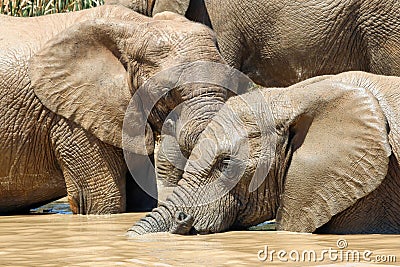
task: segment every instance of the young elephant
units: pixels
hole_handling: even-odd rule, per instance
[[[286,88],[264,88],[231,98],[213,119],[200,136],[185,167],[183,177],[178,186],[166,202],[131,228],[128,232],[133,235],[162,231],[184,234],[193,233],[212,233],[252,226],[267,220],[276,219],[277,229],[301,232],[318,232],[348,234],[353,233],[400,233],[400,167],[398,162],[400,155],[399,129],[400,117],[399,103],[400,97],[400,78],[357,72],[349,72],[338,75],[317,77]]]
[[[179,15],[164,13],[153,19],[136,13],[127,8],[115,6],[106,6],[83,11],[32,18],[19,18],[0,16],[0,94],[1,98],[0,111],[2,121],[0,128],[0,213],[23,211],[68,194],[68,198],[74,213],[93,213],[97,214],[122,212],[126,210],[125,176],[127,168],[122,151],[122,128],[125,112],[134,92],[156,73],[178,66],[178,69],[199,60],[216,63],[224,63],[216,48],[214,33],[205,26],[191,22]],[[137,96],[130,105],[128,124],[146,127],[146,134],[133,136],[128,148],[134,157],[146,157],[153,152],[153,131],[160,131],[163,120],[169,112],[184,101],[183,113],[187,104],[198,111],[187,116],[189,125],[195,121],[197,127],[184,135],[197,137],[212,115],[223,105],[226,97],[226,89],[208,84],[189,84],[176,87],[172,83],[170,92],[159,100],[147,119],[143,112],[144,105]],[[140,96],[150,98],[155,93],[143,91]]]
[[[378,74],[400,76],[400,0],[341,0],[328,1],[306,0],[264,0],[254,1],[232,0],[104,0],[109,4],[119,3],[150,17],[162,11],[172,11],[185,16],[194,21],[199,21],[212,28],[216,34],[220,51],[227,63],[246,74],[254,81],[263,86],[288,86],[315,76],[338,73],[353,70],[365,71]],[[158,155],[157,171],[159,178],[173,183],[181,179],[182,171],[174,164],[176,152],[179,148],[168,145],[163,148]]]

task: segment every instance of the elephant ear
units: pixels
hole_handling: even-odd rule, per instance
[[[324,81],[304,87],[307,96],[313,99],[304,105],[294,120],[291,129],[293,155],[287,173],[280,205],[276,215],[277,229],[298,232],[313,232],[326,223],[335,215],[343,211],[378,187],[386,176],[390,152],[387,136],[386,121],[383,112],[376,99],[368,90],[343,84]],[[307,100],[297,98],[297,101],[306,102]],[[322,87],[325,93],[321,95]]]
[[[191,0],[156,0],[154,4],[152,15],[154,16],[156,14],[164,11],[168,11],[176,13],[184,16],[189,7],[190,1]]]
[[[43,104],[52,111],[74,122],[93,134],[103,142],[122,148],[122,129],[125,113],[132,96],[130,78],[123,61],[124,55],[114,37],[123,32],[122,25],[100,20],[88,21],[74,25],[60,33],[47,42],[41,50],[30,59],[29,73],[34,92]],[[152,134],[143,115],[140,102],[129,105],[136,110],[130,110],[134,124],[144,126],[148,130],[146,136],[132,136],[135,142],[131,142],[130,151],[145,155],[152,152],[153,146]]]

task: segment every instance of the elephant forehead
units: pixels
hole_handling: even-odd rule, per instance
[[[225,110],[221,110],[221,117],[232,118],[235,119],[228,122],[232,126],[236,124],[241,126],[246,133],[240,135],[250,137],[255,137],[268,130],[269,132],[274,125],[274,121],[272,113],[261,91],[259,90],[254,90],[254,91],[241,95],[230,98],[224,106]]]
[[[232,116],[216,116],[210,123],[202,134],[194,149],[201,151],[201,153],[192,153],[210,162],[214,162],[215,160],[226,156],[233,157],[243,160],[247,157],[244,156],[250,149],[250,139],[243,123]]]
[[[212,120],[209,125],[206,129],[206,135],[215,135],[217,140],[221,142],[229,142],[229,144],[233,144],[237,142],[242,139],[247,137],[246,123],[236,111],[229,105],[225,104],[218,113]]]

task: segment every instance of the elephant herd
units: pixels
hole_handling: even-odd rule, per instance
[[[400,233],[400,76],[400,40],[400,2],[393,0],[298,1],[294,0],[251,1],[203,0],[105,0],[106,5],[81,11],[30,18],[19,18],[0,15],[0,113],[0,214],[20,213],[67,195],[72,212],[80,214],[104,214],[154,209],[127,231],[131,237],[157,231],[180,234],[205,234],[246,228],[275,218],[278,230],[305,232],[347,234],[366,233]],[[157,203],[157,191],[167,184],[173,189],[166,199]]]

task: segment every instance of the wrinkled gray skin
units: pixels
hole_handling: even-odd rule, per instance
[[[122,4],[149,16],[165,10],[172,11],[209,26],[215,31],[222,56],[228,64],[240,70],[261,86],[288,86],[309,78],[321,75],[338,73],[351,70],[360,70],[378,74],[400,76],[400,2],[396,0],[377,0],[361,1],[357,0],[335,1],[323,1],[309,0],[305,1],[281,0],[244,1],[239,0],[106,0],[105,3]],[[177,156],[178,147],[163,146],[158,156],[157,172],[160,179],[175,183],[181,178],[182,172],[175,167],[181,165]],[[165,139],[173,138],[165,135]]]
[[[201,134],[186,165],[182,180],[167,201],[132,227],[128,233],[133,236],[153,232],[168,231],[181,234],[200,233],[213,233],[252,226],[267,220],[276,219],[278,230],[345,234],[364,233],[400,233],[400,167],[398,162],[400,154],[400,110],[398,104],[400,100],[400,78],[375,75],[362,72],[347,72],[334,76],[322,76],[310,79],[286,88],[262,88],[243,95],[230,98]],[[214,199],[209,199],[216,191],[229,185],[233,184],[232,189]]]
[[[106,4],[122,4],[150,16],[163,11],[172,11],[209,26],[216,32],[219,47],[223,56],[230,65],[242,71],[258,84],[265,86],[288,86],[311,77],[327,74],[334,74],[349,70],[361,70],[384,75],[400,75],[400,13],[400,3],[395,0],[379,1],[375,0],[365,1],[350,0],[342,1],[323,1],[309,0],[305,1],[279,0],[246,1],[210,0],[106,0]]]
[[[139,14],[120,6],[105,6],[84,11],[33,18],[19,18],[0,16],[0,112],[2,120],[0,127],[0,213],[19,212],[67,195],[74,213],[100,214],[126,211],[125,175],[127,170],[122,151],[122,126],[125,112],[133,93],[147,80],[156,73],[174,66],[199,60],[223,63],[216,47],[214,34],[205,26],[192,22],[174,13],[161,13],[153,19]],[[192,124],[191,120],[208,122],[206,117],[211,114],[202,110],[207,106],[220,107],[226,98],[225,89],[208,85],[199,84],[177,87],[156,105],[149,117],[145,136],[134,136],[130,146],[125,148],[139,161],[138,168],[143,168],[140,162],[154,151],[153,132],[160,131],[163,120],[174,107],[186,100],[188,105],[196,107],[196,112],[189,114],[187,124]],[[141,109],[142,103],[136,102],[131,105],[132,126],[147,125]],[[186,140],[191,140],[190,135],[196,136],[200,133],[194,130],[186,135]],[[200,132],[202,126],[196,123]],[[188,108],[183,104],[183,112]]]

